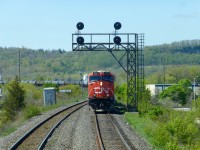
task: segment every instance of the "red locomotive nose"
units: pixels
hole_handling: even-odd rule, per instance
[[[105,106],[105,109],[109,108],[113,105],[114,101],[114,75],[111,73],[110,72],[98,71],[99,72],[94,72],[88,75],[88,93],[89,105],[90,105],[96,109],[99,107],[101,107],[101,109],[104,109]],[[104,104],[102,105],[100,106],[100,104]]]

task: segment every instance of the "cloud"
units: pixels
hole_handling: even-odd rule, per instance
[[[194,13],[186,14],[176,14],[174,17],[176,18],[185,19],[189,19],[192,18],[190,19],[196,18],[200,18],[200,12],[192,12]]]

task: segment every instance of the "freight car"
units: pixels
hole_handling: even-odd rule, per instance
[[[96,111],[107,111],[111,110],[115,101],[114,92],[114,76],[111,72],[103,71],[96,71],[98,72],[93,72],[88,75],[88,104]]]

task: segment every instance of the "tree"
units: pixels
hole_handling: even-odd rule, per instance
[[[5,110],[5,113],[8,118],[9,119],[13,120],[17,112],[21,110],[25,107],[25,92],[22,86],[20,85],[18,76],[16,76],[14,80],[11,82],[7,88],[8,90],[8,96],[7,96],[5,101],[3,105],[3,109]]]
[[[188,88],[190,85],[191,84],[189,80],[187,79],[183,79],[179,81],[178,85],[174,85],[169,87],[165,90],[163,90],[159,97],[162,99],[164,99],[168,97],[174,102],[179,103],[182,105],[185,105],[187,102],[192,92],[191,89]]]

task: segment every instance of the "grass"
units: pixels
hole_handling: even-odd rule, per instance
[[[150,113],[150,114],[141,115],[137,113],[133,113],[127,112],[125,114],[125,118],[131,127],[138,132],[141,136],[145,138],[150,145],[151,145],[153,149],[160,149],[179,150],[185,149],[196,150],[200,150],[200,127],[199,125],[195,123],[195,113],[193,112],[178,112],[173,110],[169,111],[162,111],[165,113],[160,114],[155,118],[155,114]]]
[[[43,87],[36,87],[32,85],[24,84],[26,85],[23,85],[26,90],[26,108],[22,110],[24,111],[18,112],[18,113],[14,120],[11,121],[6,119],[6,118],[3,111],[2,113],[0,110],[0,137],[9,135],[9,134],[13,132],[23,123],[32,117],[40,114],[43,112],[45,112],[59,107],[69,105],[85,99],[86,99],[87,95],[86,94],[86,89],[83,96],[81,96],[80,91],[76,90],[80,88],[79,87],[75,85],[70,85],[69,87],[65,86],[66,87],[61,87],[61,89],[65,89],[72,88],[74,92],[75,91],[78,91],[76,94],[75,92],[71,93],[57,93],[56,95],[56,99],[57,103],[56,104],[44,107],[43,104],[43,97],[42,95]]]
[[[16,131],[17,128],[13,126],[7,126],[9,127],[5,127],[3,130],[5,131],[0,134],[2,136],[7,136],[11,134],[12,132]]]
[[[148,136],[145,131],[147,130],[144,130],[149,128],[149,125],[153,125],[155,126],[154,122],[148,118],[144,117],[139,117],[141,116],[137,113],[126,112],[124,116],[125,116],[125,118],[131,127],[139,133],[140,135],[146,139],[148,140],[146,141],[151,141],[151,137]]]

